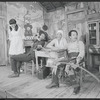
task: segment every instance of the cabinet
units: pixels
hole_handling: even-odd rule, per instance
[[[88,32],[87,36],[88,44],[88,64],[90,67],[94,67],[98,66],[99,63],[97,62],[100,62],[100,14],[98,13],[93,13],[95,14],[91,14],[87,15],[88,27]]]
[[[94,20],[88,21],[88,25],[89,35],[88,33],[89,37],[88,35],[89,45],[88,44],[89,47],[89,66],[94,67],[98,65],[99,63],[97,62],[100,62],[100,19],[98,19]]]
[[[99,45],[100,43],[100,21],[90,21],[92,22],[88,22],[89,36],[89,45]]]

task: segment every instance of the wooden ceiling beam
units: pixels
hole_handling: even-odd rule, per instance
[[[60,3],[57,8],[56,3],[55,1],[54,3],[52,2],[40,2],[38,3],[42,6],[40,7],[44,7],[42,8],[47,12],[51,12],[59,9],[60,7],[60,9],[66,7],[64,6],[70,5],[74,3],[77,3],[75,2],[56,2],[59,3]]]
[[[63,9],[63,7],[58,7],[55,9],[47,10],[47,13],[52,12],[58,10]]]
[[[53,9],[57,9],[56,8],[52,2],[49,3],[55,8]]]
[[[65,7],[63,3],[61,1],[60,3],[63,8]]]
[[[38,2],[39,4],[43,9],[44,10],[47,12],[47,10],[45,6],[43,6],[42,2]]]

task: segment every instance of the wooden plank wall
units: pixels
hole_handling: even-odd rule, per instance
[[[6,22],[6,11],[5,6],[6,8],[5,2],[0,2],[0,48],[1,46],[0,53],[0,65],[6,65],[7,61],[7,51],[6,38],[5,24]]]

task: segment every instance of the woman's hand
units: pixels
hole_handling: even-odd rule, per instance
[[[51,52],[53,50],[49,49],[51,48],[47,49],[43,47],[43,50],[46,52]]]
[[[56,47],[55,47],[50,47],[52,48],[50,49],[55,51],[60,49]]]

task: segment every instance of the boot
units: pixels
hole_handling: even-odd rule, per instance
[[[53,82],[46,86],[47,90],[48,89],[55,87],[59,87],[59,84],[57,84]]]
[[[80,86],[76,86],[78,87],[74,87],[74,91],[73,92],[74,94],[78,94],[80,91]]]
[[[8,76],[10,78],[19,77],[19,73],[14,73]]]

